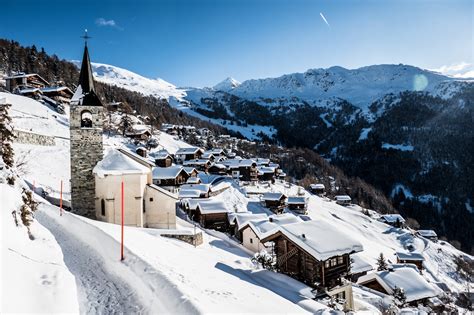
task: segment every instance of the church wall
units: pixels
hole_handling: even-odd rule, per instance
[[[95,178],[96,199],[95,200],[95,213],[98,220],[117,224],[121,224],[121,183],[123,177],[124,185],[124,225],[142,227],[146,226],[145,216],[143,214],[143,198],[147,181],[147,174],[127,174],[122,176],[110,175],[101,178],[97,176]],[[101,208],[102,199],[104,199],[105,205],[105,216],[102,216],[102,206]]]
[[[165,229],[176,229],[176,206],[177,198],[174,198],[158,190],[151,188],[147,185],[145,193],[146,225],[147,227]]]

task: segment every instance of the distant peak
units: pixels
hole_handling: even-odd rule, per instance
[[[214,90],[229,91],[237,87],[241,84],[240,82],[231,77],[228,77],[222,81],[214,86],[213,88]]]

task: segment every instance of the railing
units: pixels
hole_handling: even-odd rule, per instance
[[[290,258],[295,255],[298,251],[298,249],[299,248],[295,247],[293,249],[281,256],[277,258],[277,266],[280,267]]]

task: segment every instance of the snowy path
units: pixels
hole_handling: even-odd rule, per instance
[[[72,235],[42,212],[39,212],[37,216],[38,221],[50,231],[54,235],[64,254],[64,260],[71,273],[76,277],[81,313],[88,314],[94,313],[107,314],[118,312],[128,314],[144,313],[144,308],[134,291],[128,284],[114,274],[105,269],[106,264],[95,249]]]

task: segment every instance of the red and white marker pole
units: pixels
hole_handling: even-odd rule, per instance
[[[61,179],[60,186],[60,216],[62,216],[62,203],[63,205],[62,199],[63,183],[63,182]]]
[[[121,261],[125,260],[124,259],[124,183],[122,179],[121,186]]]

